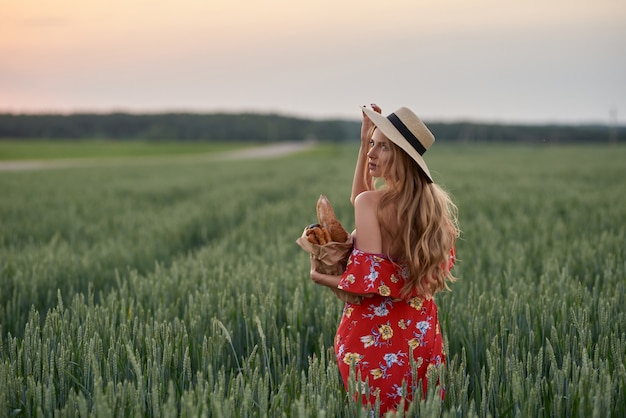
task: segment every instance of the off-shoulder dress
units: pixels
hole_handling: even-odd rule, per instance
[[[433,298],[425,298],[415,293],[403,298],[400,294],[409,271],[385,256],[361,251],[355,248],[350,255],[346,269],[340,280],[339,288],[357,294],[366,295],[359,304],[345,303],[340,323],[335,338],[334,347],[341,376],[347,391],[351,365],[353,366],[363,404],[374,405],[378,395],[382,414],[390,410],[396,410],[402,398],[410,400],[420,381],[425,394],[428,370],[445,362],[442,337],[437,314],[437,307]],[[448,266],[449,270],[454,265],[456,251],[452,250]]]

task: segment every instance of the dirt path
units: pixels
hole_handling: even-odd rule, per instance
[[[302,141],[298,142],[285,142],[269,145],[243,149],[241,150],[213,154],[212,157],[219,160],[259,159],[274,158],[292,154],[310,149],[317,143],[314,141]]]
[[[308,150],[315,146],[316,141],[301,141],[297,142],[284,142],[273,144],[242,149],[241,150],[204,154],[206,155],[193,155],[199,159],[213,161],[228,160],[263,159],[280,157]],[[131,158],[127,160],[119,159],[92,159],[87,158],[83,159],[47,160],[1,161],[0,162],[0,171],[15,171],[36,170],[85,167],[109,165],[114,165],[134,163]],[[142,161],[162,161],[169,157],[158,156],[153,157],[142,157]],[[176,156],[171,158],[184,157],[182,156]]]

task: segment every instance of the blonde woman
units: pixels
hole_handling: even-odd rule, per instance
[[[434,183],[423,157],[435,139],[424,123],[410,109],[402,108],[384,118],[378,106],[373,105],[371,110],[364,106],[360,148],[354,175],[351,198],[355,211],[354,247],[344,274],[339,276],[321,274],[311,267],[311,279],[318,284],[343,290],[357,296],[358,303],[346,303],[335,338],[335,352],[346,390],[349,386],[350,368],[354,369],[362,404],[373,406],[380,400],[380,414],[397,409],[403,399],[408,403],[420,383],[425,394],[428,371],[445,362],[442,337],[433,295],[447,288],[447,282],[455,280],[450,271],[455,261],[455,241],[459,234],[455,206],[446,192]]]

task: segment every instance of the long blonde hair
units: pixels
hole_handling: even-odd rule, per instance
[[[412,158],[400,148],[390,141],[392,153],[385,172],[385,181],[377,213],[378,219],[382,229],[391,237],[391,246],[388,250],[388,254],[399,258],[398,262],[410,270],[409,279],[405,284],[402,291],[403,296],[408,296],[416,290],[420,295],[429,298],[440,290],[449,289],[447,283],[456,280],[448,268],[450,254],[460,233],[458,226],[458,210],[446,191],[434,183],[429,182],[426,176]],[[374,188],[374,183],[369,184]]]

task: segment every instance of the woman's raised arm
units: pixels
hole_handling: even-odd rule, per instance
[[[369,150],[369,143],[374,125],[370,119],[363,112],[362,116],[361,137],[361,141],[353,179],[351,196],[350,201],[354,205],[356,197],[357,196],[364,191],[372,189],[372,179],[368,172],[364,175],[367,162],[367,154]],[[381,108],[373,103],[372,105],[372,109],[380,114]]]

